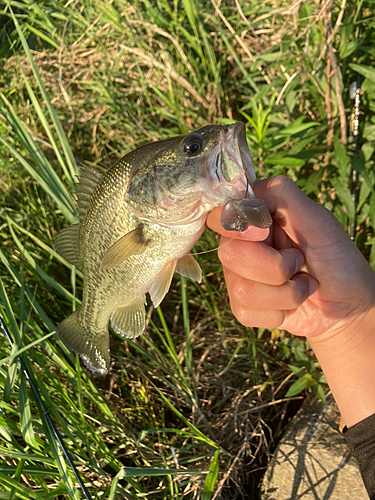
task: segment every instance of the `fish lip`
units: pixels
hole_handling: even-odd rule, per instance
[[[256,180],[254,167],[246,139],[246,132],[245,125],[241,122],[237,122],[222,127],[220,131],[220,138],[214,153],[214,165],[211,164],[209,169],[211,183],[213,180],[214,186],[213,190],[209,189],[202,197],[202,200],[210,202],[215,206],[223,203],[226,198],[231,197],[238,199],[243,198],[246,192],[250,197],[254,197],[250,184]]]
[[[249,183],[256,182],[255,168],[251,156],[246,137],[246,129],[243,123],[239,122],[242,126],[238,132],[238,140],[237,142],[242,163],[243,168],[245,172],[246,177]]]
[[[230,179],[226,173],[225,165],[223,163],[226,156],[234,163],[236,164],[245,175],[248,182],[251,183],[256,180],[254,165],[252,161],[250,152],[246,138],[246,130],[245,125],[241,122],[237,122],[224,128],[222,132],[222,145],[223,151],[221,163],[221,169],[223,176],[228,183],[234,180]]]

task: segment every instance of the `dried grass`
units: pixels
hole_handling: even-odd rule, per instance
[[[221,118],[235,115],[239,99],[248,100],[252,93],[232,55],[224,53],[223,60],[226,66],[221,89],[213,79],[201,80],[190,61],[183,43],[171,33],[142,19],[136,9],[130,6],[123,15],[134,36],[115,33],[109,24],[102,25],[100,16],[73,42],[54,51],[34,51],[33,55],[54,107],[58,113],[76,154],[81,159],[98,160],[109,155],[115,158],[145,141],[152,141],[181,132],[184,126],[192,129]],[[121,346],[126,355],[114,356],[110,386],[101,390],[121,420],[126,420],[127,414],[123,406],[122,384],[126,383],[133,396],[132,411],[137,412],[137,408],[148,408],[151,416],[155,412],[155,421],[164,421],[166,410],[151,382],[156,385],[193,424],[201,428],[221,448],[220,476],[214,499],[231,500],[235,498],[251,499],[256,489],[257,473],[265,467],[275,444],[288,420],[290,403],[282,398],[285,373],[273,358],[273,346],[271,340],[259,341],[229,317],[222,283],[214,282],[214,289],[219,290],[223,301],[220,307],[224,329],[219,331],[211,313],[204,307],[193,303],[190,336],[194,357],[195,405],[189,405],[144,366],[142,379],[139,365],[135,366],[131,359],[138,355],[126,344]],[[297,17],[303,1],[287,2],[267,2],[274,8],[265,14],[244,12],[245,7],[235,0],[234,4],[240,14],[241,26],[232,26],[227,8],[212,0],[214,15],[207,15],[206,21],[211,27],[210,35],[218,53],[225,50],[219,18],[226,26],[225,36],[231,36],[233,50],[247,72],[256,74],[261,83],[271,83],[277,78],[283,82],[279,101],[293,77],[293,70],[266,64],[258,56],[282,47],[282,43],[304,37],[306,41],[297,71],[303,71],[303,60],[309,48],[309,38],[312,27],[324,17],[331,5],[328,1],[317,6],[309,19],[302,20]],[[48,148],[48,143],[32,112],[31,105],[26,102],[21,70],[30,78],[31,70],[25,57],[15,56],[5,61],[0,84],[13,92],[19,104],[18,112],[41,142]],[[153,449],[142,443],[136,448],[137,435],[142,429],[142,415],[138,414],[139,427],[134,426],[134,417],[128,436],[118,436],[117,440],[126,440],[128,456],[140,454],[154,466],[165,465],[163,458],[173,446],[173,438],[159,441]],[[179,316],[174,321],[175,345],[180,346],[180,364],[184,363],[185,337]],[[200,498],[202,484],[200,479],[189,478],[185,492],[192,499]],[[175,466],[195,451],[189,446],[176,452],[168,465]],[[228,354],[246,338],[232,364],[228,367]],[[209,460],[204,458],[198,463],[195,456],[194,466],[207,471]],[[253,344],[262,344],[255,357],[252,353]],[[127,373],[126,381],[121,382],[116,373]],[[140,400],[141,394],[147,394],[148,401]],[[145,340],[141,337],[138,342],[146,348]],[[119,352],[118,340],[112,352]],[[121,445],[113,443],[118,450],[121,457]],[[135,34],[143,42],[136,45]],[[184,445],[192,445],[189,437]],[[171,303],[172,315],[176,301]],[[181,300],[176,291],[174,299]],[[303,21],[306,27],[298,29]]]
[[[252,342],[247,331],[232,318],[227,306],[220,305],[220,318],[223,323],[223,331],[218,331],[214,318],[205,308],[195,309],[193,304],[191,314],[197,313],[195,319],[191,324],[191,339],[194,363],[193,377],[196,390],[195,404],[190,404],[159,379],[152,371],[144,367],[140,378],[140,367],[135,365],[132,350],[126,343],[123,347],[126,352],[114,357],[113,374],[122,362],[128,377],[126,384],[131,387],[135,395],[140,393],[140,386],[147,395],[150,414],[155,413],[155,421],[168,420],[169,426],[174,420],[152,384],[156,385],[176,408],[220,448],[220,473],[214,498],[224,500],[242,499],[249,500],[257,495],[258,481],[266,467],[275,446],[291,416],[289,412],[290,404],[293,399],[283,399],[281,395],[287,389],[280,388],[286,372],[272,356],[274,347],[271,340],[256,340],[259,348],[256,358],[251,354]],[[197,456],[202,453],[202,447],[195,451],[192,438],[187,438],[185,443],[174,451],[174,457],[168,465],[177,467],[181,461],[194,458],[194,467],[203,470],[208,470],[210,458],[198,460]],[[180,317],[173,328],[174,341],[179,350],[179,361],[184,365],[185,344]],[[202,492],[202,482],[197,477],[189,480],[185,498],[200,499]],[[146,444],[142,450],[143,456],[150,454],[149,459],[157,467],[155,452]],[[160,440],[159,447],[165,457],[173,444],[172,438],[167,442]],[[237,345],[244,342],[232,363],[228,366],[228,353],[233,353]],[[121,408],[121,398],[112,392],[107,396]],[[167,313],[169,308],[176,307],[172,296],[163,307]],[[137,342],[146,348],[148,344],[141,337]],[[163,365],[163,360],[153,351],[153,355]],[[119,345],[111,348],[111,352],[119,352]],[[118,378],[111,388],[117,387]],[[180,481],[187,480],[181,476]],[[138,401],[140,406],[145,402]],[[182,424],[176,421],[177,426]]]
[[[210,36],[218,58],[221,57],[226,66],[221,76],[220,89],[211,76],[205,83],[197,75],[189,60],[185,45],[187,42],[142,18],[136,8],[130,5],[123,15],[125,28],[118,34],[99,17],[72,43],[61,42],[60,50],[33,51],[33,55],[53,104],[63,119],[64,127],[78,154],[84,159],[101,159],[109,154],[120,155],[145,141],[153,141],[182,131],[181,127],[195,128],[223,117],[236,115],[239,93],[246,101],[254,91],[248,88],[245,96],[241,72],[231,54],[227,53],[222,36],[230,37],[234,51],[248,74],[258,74],[258,81],[269,83],[277,77],[287,82],[291,82],[291,72],[280,65],[280,74],[275,75],[275,65],[269,65],[258,58],[264,54],[283,49],[282,45],[303,37],[307,38],[301,64],[306,54],[312,27],[324,17],[332,6],[330,2],[325,2],[307,19],[298,19],[298,13],[304,1],[284,2],[271,2],[273,10],[258,16],[255,8],[247,17],[237,0],[234,7],[239,11],[242,25],[233,27],[229,21],[230,6],[220,6],[212,0],[213,14],[207,14],[206,22],[211,26]],[[24,88],[20,69],[29,77],[31,73],[27,60],[20,55],[5,60],[4,71],[0,76],[0,85],[16,92],[23,106]],[[45,140],[33,119],[31,107],[22,108],[21,113],[35,133]],[[224,94],[233,98],[223,100]],[[174,102],[170,95],[172,88],[174,95]],[[302,29],[298,28],[302,23],[307,25]]]

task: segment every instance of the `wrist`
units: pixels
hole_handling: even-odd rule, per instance
[[[375,413],[375,305],[347,321],[343,320],[333,328],[323,334],[318,335],[309,339],[310,344],[318,359],[343,417],[345,424],[349,427]]]
[[[353,310],[347,315],[338,320],[324,332],[315,335],[309,338],[309,342],[317,347],[333,350],[345,354],[347,350],[352,350],[357,344],[361,344],[365,338],[369,337],[375,342],[375,304],[373,300],[365,309],[358,307],[357,311]]]

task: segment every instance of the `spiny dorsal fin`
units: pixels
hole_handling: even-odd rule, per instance
[[[129,338],[135,338],[142,334],[145,328],[145,309],[144,305],[145,301],[145,296],[138,298],[129,305],[121,306],[113,312],[110,319],[112,328],[118,333],[124,337]]]
[[[149,240],[146,240],[143,234],[143,230],[144,224],[140,223],[137,228],[122,237],[107,250],[103,257],[100,268],[102,270],[110,269],[120,264],[133,255],[138,255],[143,252],[149,243]]]
[[[176,265],[176,260],[172,260],[166,267],[156,278],[150,285],[149,293],[152,301],[155,307],[159,305],[168,291],[170,287]]]
[[[57,236],[54,242],[55,250],[70,263],[76,266],[76,268],[82,271],[83,269],[83,264],[80,255],[80,246],[79,242],[80,224],[76,224],[69,227],[63,229]]]
[[[187,277],[195,281],[200,282],[202,278],[202,274],[200,266],[191,254],[186,254],[182,258],[178,260],[175,271],[183,276]]]
[[[90,198],[97,186],[106,172],[105,168],[98,166],[90,166],[85,164],[79,168],[79,175],[77,187],[76,196],[78,208],[78,213],[80,220],[82,220],[88,204]]]

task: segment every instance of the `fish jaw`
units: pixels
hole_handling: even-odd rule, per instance
[[[254,164],[252,162],[250,152],[247,144],[245,128],[242,123],[235,123],[230,130],[229,128],[222,131],[221,169],[222,175],[229,184],[220,186],[216,193],[222,195],[229,190],[233,190],[234,195],[230,193],[223,203],[223,210],[221,216],[221,224],[223,229],[244,232],[251,225],[262,228],[266,228],[270,227],[272,223],[272,218],[264,201],[265,200],[257,199],[250,184],[256,180]],[[243,191],[245,185],[245,191]]]
[[[256,181],[255,170],[246,139],[246,130],[244,124],[241,122],[237,122],[223,129],[221,133],[221,154],[222,156],[221,169],[224,179],[228,182],[233,182],[244,174],[249,183]]]
[[[213,152],[209,162],[204,167],[207,171],[201,175],[207,179],[207,186],[200,201],[207,206],[207,210],[209,211],[218,206],[223,205],[227,198],[242,199],[246,194],[251,198],[256,198],[250,184],[256,180],[255,170],[246,139],[246,130],[244,124],[239,121],[222,128],[220,135],[220,140]]]
[[[200,220],[204,222],[209,212],[218,206],[223,205],[227,197],[242,198],[247,191],[249,197],[256,198],[249,183],[256,180],[255,171],[246,139],[246,128],[240,121],[226,126],[208,126],[195,133],[208,141],[209,145],[209,151],[201,157],[195,168],[185,175],[195,176],[195,181],[186,186],[182,183],[177,182],[172,191],[162,182],[155,182],[154,190],[156,194],[156,202],[152,205],[141,205],[129,196],[126,201],[129,205],[129,210],[140,219],[170,226],[179,226]],[[209,140],[210,136],[215,136],[215,139]]]

